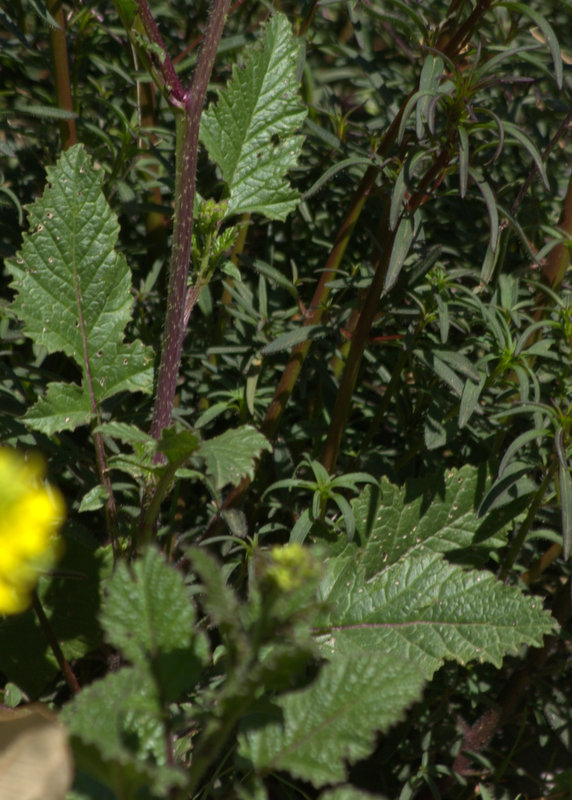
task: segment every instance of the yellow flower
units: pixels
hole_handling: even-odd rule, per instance
[[[292,543],[286,545],[273,547],[270,554],[272,562],[268,568],[266,574],[282,591],[287,592],[294,590],[308,580],[316,578],[319,574],[319,568],[308,549],[297,543]]]
[[[0,447],[0,614],[13,614],[24,610],[30,604],[30,595],[41,572],[53,566],[61,551],[61,545],[57,533],[63,521],[65,511],[62,496],[44,481],[45,470],[42,461],[35,456],[25,460],[13,451]]]

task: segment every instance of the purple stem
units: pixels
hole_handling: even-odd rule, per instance
[[[162,52],[162,57],[156,57],[159,69],[165,83],[165,87],[168,93],[169,99],[176,107],[181,107],[184,103],[186,99],[186,94],[180,81],[177,75],[172,61],[168,53],[157,25],[151,13],[147,0],[136,0],[138,11],[146,33],[150,41],[158,46]]]
[[[172,248],[165,323],[157,388],[150,435],[158,439],[163,429],[170,424],[185,332],[185,305],[191,249],[196,172],[198,152],[199,125],[210,76],[230,5],[230,0],[213,0],[205,33],[190,87],[183,104],[182,112],[177,115],[175,205]]]

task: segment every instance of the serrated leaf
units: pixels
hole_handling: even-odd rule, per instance
[[[61,716],[71,734],[80,737],[85,743],[94,744],[105,758],[122,762],[132,757],[132,750],[127,747],[124,734],[124,723],[126,714],[130,714],[135,718],[145,716],[155,724],[146,726],[149,735],[151,726],[155,728],[158,733],[151,733],[147,748],[162,746],[160,741],[162,728],[160,707],[155,686],[148,672],[141,668],[126,667],[115,673],[111,673],[87,687],[63,709]],[[93,713],[97,708],[97,714]]]
[[[157,551],[151,548],[129,569],[124,563],[120,563],[108,584],[106,597],[103,602],[100,618],[110,642],[122,652],[132,663],[154,663],[154,674],[161,688],[162,696],[176,698],[182,689],[192,685],[198,676],[206,647],[203,640],[193,634],[195,615],[193,606],[185,588],[182,576],[176,569],[166,563]]]
[[[33,9],[43,21],[47,23],[49,27],[50,27],[56,30],[60,30],[60,27],[48,10],[45,4],[40,0],[30,0],[30,4]]]
[[[158,450],[164,454],[170,463],[175,464],[183,464],[190,456],[194,452],[199,448],[200,443],[200,439],[194,432],[187,430],[176,430],[171,428],[167,428],[162,431],[161,437],[158,443]]]
[[[492,548],[502,547],[505,543],[504,531],[510,521],[497,515],[484,520],[477,518],[476,508],[485,487],[483,475],[473,467],[468,465],[458,470],[451,470],[444,475],[423,481],[410,481],[403,487],[394,486],[385,476],[377,487],[369,486],[351,503],[356,521],[356,534],[363,548],[359,559],[367,578],[396,562],[413,549],[434,553],[456,554],[458,560],[463,554],[475,564],[485,563]],[[479,544],[485,537],[488,545],[480,551]]]
[[[288,770],[293,776],[309,781],[316,787],[345,780],[347,776],[347,766],[370,753],[374,745],[376,732],[386,730],[400,719],[409,705],[419,698],[423,684],[423,678],[411,663],[398,662],[385,655],[377,653],[368,659],[354,658],[350,655],[333,659],[322,668],[316,680],[308,688],[277,697],[265,721],[263,715],[258,715],[255,726],[247,718],[239,738],[239,756],[249,761],[258,772],[265,774],[278,770]]]
[[[78,510],[80,513],[93,511],[104,507],[107,497],[107,490],[103,485],[99,484],[90,490],[83,496]]]
[[[283,220],[298,204],[298,193],[292,189],[284,179],[285,173],[296,164],[304,138],[295,134],[302,124],[307,113],[298,96],[297,63],[300,46],[285,15],[276,12],[266,27],[263,40],[246,50],[243,68],[234,67],[231,80],[225,90],[220,91],[217,105],[209,107],[201,118],[200,137],[210,156],[220,168],[228,191],[227,216],[255,212],[264,214],[267,218]]]
[[[134,448],[138,445],[156,445],[156,440],[149,434],[143,431],[135,425],[131,424],[114,421],[110,421],[97,426],[93,431],[102,433],[106,436],[117,439],[122,442],[129,444]]]
[[[239,605],[237,597],[231,587],[227,585],[220,564],[207,552],[203,549],[195,547],[187,550],[187,555],[206,590],[202,602],[213,622],[226,630],[236,629],[239,622]]]
[[[228,484],[237,485],[244,478],[253,476],[256,461],[264,450],[271,451],[272,447],[266,438],[253,427],[249,425],[227,431],[221,435],[202,442],[198,452],[205,459],[208,473],[212,476],[214,486],[218,491]]]
[[[47,168],[48,184],[41,198],[27,208],[31,230],[24,235],[21,252],[6,262],[16,294],[12,310],[23,323],[26,335],[52,353],[61,351],[74,360],[82,372],[81,386],[57,384],[48,387],[47,395],[38,407],[30,410],[26,418],[31,426],[48,433],[75,427],[94,417],[100,404],[106,399],[121,391],[152,391],[153,353],[138,341],[128,344],[123,341],[125,327],[130,318],[132,303],[130,272],[123,255],[114,251],[120,227],[102,192],[103,172],[93,168],[82,146],[77,145],[64,152],[56,166]]]
[[[47,387],[46,395],[27,411],[24,417],[27,425],[32,429],[41,431],[47,435],[66,430],[73,430],[80,425],[89,424],[92,417],[92,410],[89,394],[81,387],[75,384],[51,383]]]
[[[107,764],[106,782],[113,788],[120,788],[121,796],[135,796],[137,787],[154,785],[156,789],[184,785],[184,776],[179,770],[166,766],[168,759],[166,748],[167,736],[164,713],[159,700],[156,686],[148,670],[138,667],[125,667],[86,687],[63,709],[61,716],[71,735],[79,738],[83,745],[93,745]]]
[[[499,668],[504,655],[517,652],[522,645],[541,646],[543,636],[555,629],[556,623],[537,598],[525,596],[519,589],[499,583],[491,573],[473,570],[469,572],[445,562],[439,554],[428,555],[412,552],[409,556],[366,581],[362,573],[342,565],[340,575],[333,580],[330,575],[322,593],[322,599],[329,608],[314,632],[323,634],[323,652],[328,657],[346,653],[356,655],[360,652],[366,660],[375,653],[387,653],[399,664],[415,663],[428,680],[445,660],[455,660],[463,664],[471,660],[490,662]]]

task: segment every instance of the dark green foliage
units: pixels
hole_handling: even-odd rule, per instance
[[[366,3],[237,4],[228,10],[224,0],[192,6],[181,1],[64,6],[72,113],[62,104],[60,60],[50,41],[53,4],[20,0],[0,14],[2,76],[0,238],[7,276],[2,284],[0,399],[3,444],[43,452],[68,504],[67,551],[56,572],[41,579],[37,593],[62,657],[49,644],[33,612],[0,621],[0,672],[4,705],[40,700],[53,706],[69,729],[77,776],[69,799],[200,798],[361,800],[391,798],[562,796],[571,787],[570,556],[572,549],[572,306],[568,265],[572,210],[569,169],[571,2],[372,0]],[[62,670],[63,657],[82,687],[78,694]],[[80,143],[62,149],[72,121]]]

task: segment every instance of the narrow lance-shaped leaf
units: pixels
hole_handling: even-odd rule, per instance
[[[555,445],[559,466],[559,475],[558,479],[560,494],[561,511],[563,542],[563,554],[566,559],[570,558],[572,551],[572,479],[568,465],[568,461],[563,439],[563,433],[560,429],[555,436]]]
[[[440,82],[444,62],[441,57],[428,53],[422,68],[419,84],[419,91],[431,93],[418,101],[416,108],[416,134],[418,139],[421,139],[423,135],[423,126],[428,117],[428,113],[431,102],[431,96],[437,93]]]
[[[231,81],[225,90],[220,91],[217,105],[209,107],[201,119],[200,137],[210,156],[220,168],[228,193],[227,215],[258,212],[271,219],[284,219],[298,204],[298,193],[292,189],[284,179],[285,173],[296,164],[304,137],[295,133],[304,121],[306,111],[298,96],[297,64],[300,47],[292,32],[287,17],[277,12],[266,26],[263,41],[246,50],[244,68],[234,67]]]
[[[519,13],[532,19],[541,31],[550,50],[553,62],[557,87],[560,89],[563,83],[563,72],[562,57],[558,40],[553,29],[546,19],[546,18],[526,4],[518,2],[502,2],[498,4],[504,6],[508,9]]]
[[[92,419],[104,400],[121,391],[152,391],[153,353],[138,341],[128,344],[123,341],[125,327],[130,318],[132,305],[130,272],[124,257],[114,250],[120,227],[102,192],[103,172],[93,168],[82,146],[78,144],[64,153],[55,167],[46,169],[49,183],[42,196],[28,208],[30,231],[24,235],[21,252],[7,262],[8,270],[14,278],[12,286],[17,292],[11,309],[23,323],[26,335],[51,353],[62,351],[76,362],[82,373],[82,384],[49,383],[46,397],[29,411],[25,419],[30,426],[47,433],[73,428]]]
[[[384,291],[389,291],[398,279],[401,270],[409,252],[413,239],[414,233],[412,219],[408,216],[404,216],[401,221],[394,236],[392,249],[388,267],[384,283]]]
[[[478,171],[469,166],[469,173],[477,185],[486,205],[489,217],[490,229],[489,242],[489,246],[491,253],[495,253],[498,241],[499,231],[498,213],[495,196],[490,186]]]
[[[458,151],[459,169],[459,188],[461,198],[464,198],[466,194],[468,182],[469,166],[469,139],[467,131],[464,127],[460,126],[458,129],[459,145]]]
[[[266,345],[261,350],[261,355],[271,355],[278,352],[291,349],[295,346],[310,339],[314,339],[321,338],[329,332],[325,326],[315,325],[308,325],[281,335]]]

